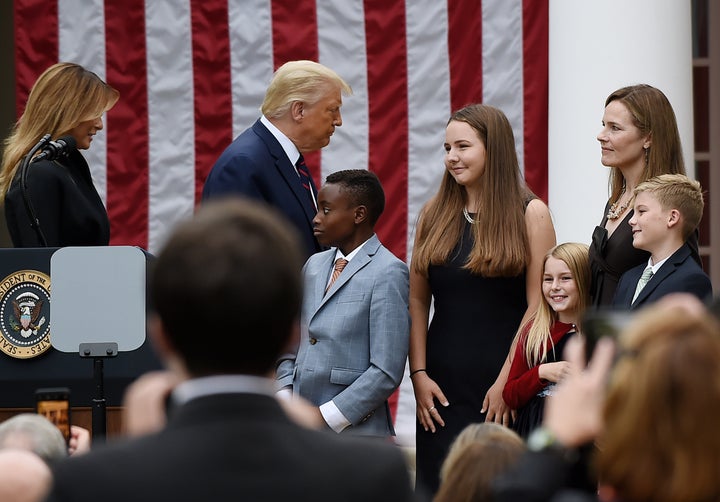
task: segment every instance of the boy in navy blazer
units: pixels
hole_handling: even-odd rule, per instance
[[[301,316],[301,338],[295,353],[285,355],[279,362],[277,376],[282,393],[289,394],[288,389],[314,404],[325,423],[336,432],[374,436],[395,435],[387,400],[399,385],[403,374],[408,350],[409,328],[408,299],[409,279],[407,266],[381,244],[374,232],[374,226],[384,209],[385,201],[383,189],[376,175],[366,170],[348,170],[330,174],[318,195],[318,212],[313,221],[315,234],[320,244],[334,247],[310,257],[303,269],[304,293]]]
[[[649,263],[640,265],[624,273],[621,278],[613,302],[613,306],[628,309],[635,309],[653,302],[665,295],[675,292],[689,292],[703,300],[712,295],[711,280],[691,256],[691,252],[686,240],[696,229],[702,217],[704,201],[700,184],[680,174],[665,174],[641,183],[635,190],[634,215],[629,221],[633,235],[633,247],[651,252]]]

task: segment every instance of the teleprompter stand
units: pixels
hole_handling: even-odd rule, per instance
[[[73,247],[61,248],[52,255],[50,266],[52,282],[52,346],[61,351],[78,353],[81,358],[93,360],[93,379],[95,390],[92,400],[92,433],[94,442],[104,442],[107,427],[104,385],[104,365],[106,360],[118,357],[120,352],[129,352],[137,349],[145,342],[146,326],[146,283],[147,255],[139,248],[121,246],[117,247]]]
[[[118,344],[114,342],[104,343],[81,343],[79,346],[80,357],[93,359],[93,378],[95,393],[92,399],[92,423],[93,439],[96,441],[103,441],[106,436],[107,423],[106,414],[106,400],[104,390],[104,359],[110,357],[115,357],[118,353]]]

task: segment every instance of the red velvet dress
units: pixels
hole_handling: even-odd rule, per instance
[[[517,345],[507,382],[503,391],[503,398],[508,405],[517,411],[517,417],[512,427],[525,439],[540,423],[543,415],[545,398],[552,390],[554,384],[539,377],[539,365],[531,367],[528,362],[525,353],[526,329]],[[546,343],[547,351],[545,364],[562,360],[564,345],[570,337],[565,335],[575,333],[575,325],[556,321],[551,328],[551,342]]]

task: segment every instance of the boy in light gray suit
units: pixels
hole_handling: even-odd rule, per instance
[[[318,212],[313,221],[315,236],[322,245],[333,246],[330,250],[312,255],[303,268],[304,294],[301,316],[301,336],[296,352],[282,357],[278,364],[277,377],[282,393],[299,395],[314,404],[327,425],[336,432],[373,436],[395,435],[387,400],[400,384],[408,351],[409,328],[408,299],[409,282],[407,266],[383,246],[374,232],[374,226],[384,209],[385,199],[382,187],[376,175],[366,170],[347,170],[330,174],[318,195]]]

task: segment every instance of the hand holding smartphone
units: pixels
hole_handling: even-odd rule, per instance
[[[36,405],[36,412],[45,417],[57,427],[63,435],[67,443],[69,444],[71,428],[71,412],[69,399],[70,395],[70,390],[65,387],[59,387],[55,388],[40,388],[35,391]]]
[[[608,309],[604,310],[596,310],[587,312],[584,317],[582,323],[582,333],[585,339],[585,360],[590,361],[595,347],[599,339],[604,337],[608,337],[617,342],[619,335],[628,325],[633,317],[633,312],[626,310],[615,310]]]

